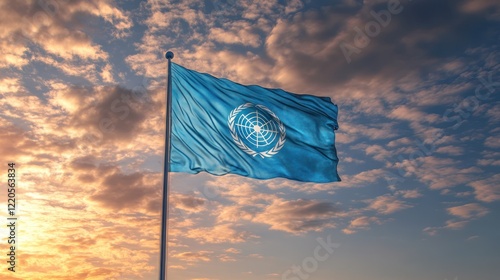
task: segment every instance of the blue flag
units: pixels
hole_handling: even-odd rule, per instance
[[[254,85],[244,86],[226,79],[221,79],[194,71],[172,63],[172,98],[171,171],[176,172],[198,173],[203,171],[214,175],[235,174],[260,179],[267,179],[279,177],[306,182],[327,182],[340,181],[337,171],[338,159],[335,146],[335,131],[338,127],[337,119],[338,109],[329,98],[295,94],[278,89],[269,89]]]

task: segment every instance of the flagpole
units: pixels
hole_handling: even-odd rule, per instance
[[[168,60],[167,92],[166,93],[167,97],[166,104],[166,121],[165,142],[164,165],[163,187],[162,202],[162,212],[161,235],[160,278],[160,280],[167,280],[167,269],[166,264],[167,260],[168,238],[168,219],[169,213],[168,208],[169,192],[168,183],[170,168],[171,140],[170,139],[172,122],[171,117],[172,105],[171,107],[172,93],[172,89],[171,60],[174,56],[173,52],[168,51],[165,56]]]

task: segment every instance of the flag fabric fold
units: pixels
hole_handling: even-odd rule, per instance
[[[341,181],[337,171],[338,159],[335,146],[335,131],[338,127],[337,117],[339,108],[331,102],[330,98],[290,93],[280,89],[269,89],[254,85],[246,86],[224,79],[216,78],[210,75],[197,72],[172,63],[172,92],[171,171],[192,173],[205,172],[216,175],[233,174],[260,179],[269,179],[278,177],[307,182],[328,182]]]

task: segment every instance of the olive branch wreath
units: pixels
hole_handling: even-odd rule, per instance
[[[245,103],[232,110],[228,118],[228,125],[230,129],[231,135],[234,141],[239,148],[248,154],[254,156],[260,155],[262,158],[267,157],[271,157],[279,152],[283,147],[286,141],[286,130],[284,125],[276,115],[270,110],[266,107],[262,105],[255,105],[251,103]],[[273,117],[273,118],[278,124],[280,133],[280,137],[278,141],[275,146],[271,149],[267,151],[261,152],[257,152],[251,149],[246,145],[243,142],[238,136],[234,127],[235,125],[235,119],[238,114],[245,109],[250,107],[255,107],[259,108],[263,110]]]

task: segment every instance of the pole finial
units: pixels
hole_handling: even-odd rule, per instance
[[[173,59],[174,57],[174,53],[170,51],[167,51],[165,57],[168,59]]]

